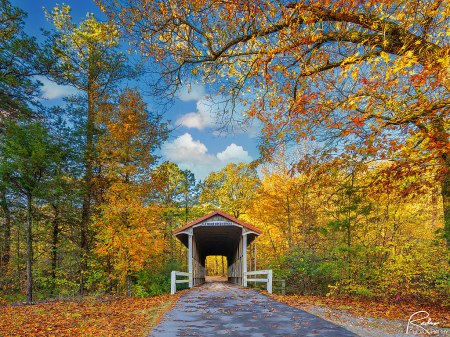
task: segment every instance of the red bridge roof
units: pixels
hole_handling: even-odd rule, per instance
[[[263,232],[241,221],[222,212],[217,210],[205,216],[194,221],[179,228],[172,233],[176,234],[198,223],[202,222],[202,221],[211,217],[215,215],[220,215],[247,228],[260,234]]]

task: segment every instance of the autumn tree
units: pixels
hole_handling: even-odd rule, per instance
[[[202,192],[200,198],[201,202],[207,204],[214,209],[220,209],[236,218],[238,218],[247,212],[250,207],[260,182],[254,165],[242,163],[237,164],[229,163],[226,167],[219,171],[210,173],[203,183],[202,188]]]
[[[326,234],[330,231],[339,234],[342,243],[338,246],[340,251],[346,260],[348,265],[352,259],[359,252],[359,248],[355,241],[355,237],[361,232],[365,231],[364,226],[371,221],[367,218],[374,217],[373,210],[374,206],[364,193],[364,186],[361,181],[360,177],[364,175],[350,167],[350,172],[341,171],[341,176],[335,176],[335,183],[327,201],[328,201],[327,214],[330,218],[321,229],[322,233]]]
[[[164,92],[196,77],[215,85],[222,98],[226,95],[232,104],[225,108],[224,118],[230,119],[238,103],[247,104],[247,118],[258,118],[264,125],[263,155],[269,156],[279,138],[296,142],[311,135],[321,140],[323,154],[335,153],[345,161],[347,156],[363,158],[393,160],[388,173],[420,175],[426,165],[438,165],[440,169],[436,177],[440,182],[445,215],[445,232],[450,244],[450,161],[448,141],[448,112],[449,102],[448,79],[448,50],[450,7],[447,1],[438,0],[401,2],[392,0],[355,2],[346,0],[310,2],[296,1],[271,2],[264,0],[254,2],[226,1],[199,2],[187,0],[173,4],[149,1],[143,6],[134,1],[97,0],[102,9],[120,23],[130,40],[143,55],[163,64],[158,83]],[[410,161],[411,154],[418,159]]]
[[[311,204],[311,198],[317,187],[317,183],[313,174],[299,173],[293,169],[300,159],[312,151],[309,144],[304,143],[302,147],[287,148],[286,144],[280,143],[270,160],[263,164],[261,168],[262,183],[258,191],[257,202],[251,213],[255,212],[266,218],[265,221],[271,222],[279,227],[285,234],[289,248],[290,249],[301,242],[298,239],[301,234],[302,246],[306,248],[306,234],[307,230],[311,225],[310,216]]]
[[[70,85],[79,90],[82,94],[71,98],[69,102],[76,106],[74,110],[81,113],[77,124],[82,128],[82,144],[83,164],[85,168],[84,177],[84,193],[80,243],[83,253],[81,260],[81,278],[80,291],[83,292],[85,279],[83,275],[87,271],[88,235],[91,213],[91,208],[93,189],[93,181],[95,153],[95,114],[96,104],[104,98],[105,94],[110,92],[121,80],[135,77],[136,71],[128,62],[128,60],[119,49],[119,39],[120,35],[114,24],[100,22],[91,14],[87,14],[86,18],[77,26],[72,20],[70,13],[70,7],[63,4],[61,8],[57,5],[51,13],[44,9],[47,18],[55,27],[51,40],[54,55],[58,58],[58,65],[52,68],[51,76],[57,83]]]
[[[148,202],[148,198],[152,191],[150,180],[151,171],[157,157],[154,152],[167,136],[167,128],[165,124],[161,123],[160,116],[150,113],[137,90],[126,88],[118,98],[116,104],[107,102],[99,106],[100,111],[96,115],[95,124],[104,131],[97,143],[98,160],[102,170],[102,175],[108,184],[101,209],[102,213],[96,220],[99,243],[96,252],[112,260],[118,274],[125,277],[126,283],[127,295],[131,297],[131,278],[134,272],[141,269],[145,262],[158,251],[162,237],[156,229],[159,216],[157,205]]]

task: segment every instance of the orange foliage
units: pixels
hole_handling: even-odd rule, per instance
[[[153,187],[150,182],[151,166],[154,162],[156,157],[151,154],[166,135],[165,126],[159,123],[159,117],[151,116],[147,111],[146,106],[137,92],[127,88],[118,98],[117,104],[109,103],[104,103],[97,115],[96,124],[103,129],[103,133],[97,143],[98,163],[102,168],[102,174],[103,180],[107,181],[107,188],[103,196],[103,202],[101,206],[101,215],[94,220],[98,229],[98,237],[99,243],[95,251],[100,255],[110,257],[114,263],[114,267],[119,274],[124,276],[141,269],[150,258],[161,252],[163,246],[161,233],[156,229],[161,211],[158,205],[150,203],[148,197]]]

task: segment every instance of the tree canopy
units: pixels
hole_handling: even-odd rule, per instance
[[[442,182],[442,192],[446,221],[446,231],[450,241],[450,164],[448,136],[449,93],[448,88],[448,54],[450,9],[448,2],[439,0],[421,1],[355,1],[347,0],[310,2],[306,1],[206,1],[186,0],[174,3],[123,1],[98,0],[101,8],[119,23],[142,56],[152,60],[161,78],[156,84],[165,93],[173,91],[184,82],[197,79],[213,85],[217,94],[228,99],[231,104],[224,109],[223,119],[232,119],[239,103],[245,105],[245,118],[261,120],[263,127],[262,156],[269,158],[279,140],[299,142],[307,136],[318,141],[320,154],[340,159],[332,165],[351,160],[389,161],[393,164],[382,174],[386,189],[390,178],[409,175],[420,175],[426,167],[436,167],[436,179]],[[410,189],[420,188],[420,184]]]
[[[252,202],[255,196],[254,191],[261,185],[254,165],[242,163],[237,164],[229,163],[226,167],[219,171],[210,173],[203,183],[200,198],[201,202],[205,203],[211,209],[220,209],[236,218],[242,217],[246,213]]]

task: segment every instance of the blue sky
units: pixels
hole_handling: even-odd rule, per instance
[[[164,119],[171,120],[176,127],[169,140],[162,145],[161,152],[162,160],[169,160],[175,162],[183,169],[190,169],[195,175],[197,179],[204,179],[210,172],[219,170],[229,163],[248,162],[258,158],[258,142],[256,136],[258,132],[257,126],[246,132],[242,132],[234,135],[218,134],[214,132],[216,127],[214,116],[210,109],[211,104],[205,101],[205,95],[211,94],[203,85],[193,85],[190,90],[184,89],[175,100],[174,104],[169,110],[164,112]],[[46,20],[42,7],[50,11],[58,4],[64,3],[47,0],[11,0],[12,5],[20,7],[28,13],[25,30],[27,34],[34,36],[39,40],[43,40],[40,29],[51,30],[53,26]],[[79,22],[88,12],[93,13],[98,19],[105,20],[104,16],[92,0],[65,0],[65,4],[71,7],[71,16],[75,22]],[[43,93],[47,100],[46,105],[63,105],[62,97],[75,93],[74,88],[59,86],[44,78],[39,78],[44,84]],[[153,101],[149,98],[145,101],[151,106]]]

